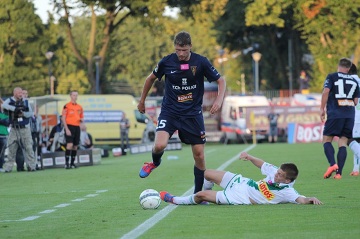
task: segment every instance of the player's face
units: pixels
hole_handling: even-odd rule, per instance
[[[72,92],[70,96],[72,101],[75,102],[77,101],[78,93],[79,92]]]
[[[275,183],[289,183],[290,181],[290,180],[286,178],[286,174],[283,170],[279,168],[277,171],[276,175],[275,173],[275,177],[274,179]]]
[[[188,61],[190,59],[190,55],[191,45],[182,46],[178,45],[175,45],[175,52],[180,62],[181,61]]]

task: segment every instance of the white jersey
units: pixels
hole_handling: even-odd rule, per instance
[[[251,201],[260,204],[268,204],[291,203],[297,203],[296,199],[301,196],[293,187],[294,182],[287,184],[275,184],[274,181],[275,174],[277,173],[278,167],[265,162],[261,168],[261,173],[267,177],[257,182],[251,179],[246,178],[239,174],[237,175],[227,172],[224,177],[220,185],[225,189],[217,194],[217,204],[251,204]]]
[[[359,101],[358,103],[355,107],[355,117],[353,131],[353,138],[360,138],[360,106]],[[358,83],[360,87],[360,79],[358,75],[350,75],[358,82]]]

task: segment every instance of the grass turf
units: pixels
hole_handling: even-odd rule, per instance
[[[166,190],[175,195],[182,195],[193,186],[193,161],[190,148],[185,146],[181,151],[169,151],[165,153],[162,164],[146,179],[139,178],[138,173],[142,163],[150,160],[150,153],[103,159],[101,165],[68,170],[62,169],[50,169],[33,173],[24,172],[19,173],[0,174],[0,238],[120,238],[153,216],[163,212],[169,206],[163,202],[158,210],[143,210],[138,203],[138,198],[143,189],[152,188],[159,191]],[[277,205],[229,206],[221,205],[178,206],[146,232],[140,234],[139,238],[309,238],[355,238],[360,235],[359,184],[360,177],[349,177],[352,166],[352,153],[348,148],[348,157],[343,173],[343,180],[335,180],[331,178],[324,180],[322,176],[328,166],[321,144],[259,144],[248,153],[277,165],[287,161],[297,163],[300,172],[294,188],[302,195],[318,197],[324,204],[320,206],[312,205],[295,205],[289,204]],[[249,145],[227,145],[207,144],[205,151],[207,167],[216,169],[245,149]],[[225,169],[257,180],[263,177],[258,169],[249,162],[236,160]],[[179,160],[167,160],[168,155],[177,155]]]

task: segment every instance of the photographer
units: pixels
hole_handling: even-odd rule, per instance
[[[32,146],[33,144],[29,122],[29,118],[33,117],[34,114],[27,100],[23,101],[23,92],[20,87],[16,87],[13,92],[13,96],[5,100],[2,106],[6,114],[8,114],[11,128],[7,144],[8,148],[8,159],[4,166],[5,172],[11,172],[13,168],[16,156],[17,149],[20,147],[24,155],[27,166],[29,171],[36,171],[36,160]]]

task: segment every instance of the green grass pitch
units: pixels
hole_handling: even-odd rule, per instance
[[[156,239],[167,238],[205,238],[327,238],[360,238],[360,177],[349,177],[353,165],[352,152],[348,148],[348,156],[341,180],[329,179],[324,180],[322,176],[328,166],[321,143],[306,144],[294,144],[278,143],[276,144],[259,144],[248,152],[276,165],[286,162],[293,162],[297,164],[300,172],[294,188],[301,194],[307,196],[317,196],[325,205],[296,205],[290,204],[274,205],[226,206],[213,205],[177,206],[167,204],[163,202],[157,210],[143,210],[139,204],[138,198],[143,189],[152,188],[159,191],[166,190],[175,195],[182,195],[190,190],[193,185],[193,161],[190,147],[185,145],[181,151],[166,151],[162,163],[148,178],[142,179],[138,176],[139,170],[143,163],[150,160],[151,153],[104,158],[100,165],[68,170],[62,169],[49,169],[32,173],[25,172],[0,173],[0,239],[13,238],[65,238],[152,238]],[[205,148],[207,168],[217,169],[251,145],[229,145],[207,144]],[[248,161],[235,160],[224,169],[258,180],[262,178],[260,171]],[[167,160],[168,155],[178,155],[178,160]],[[148,219],[155,223],[151,224]]]

